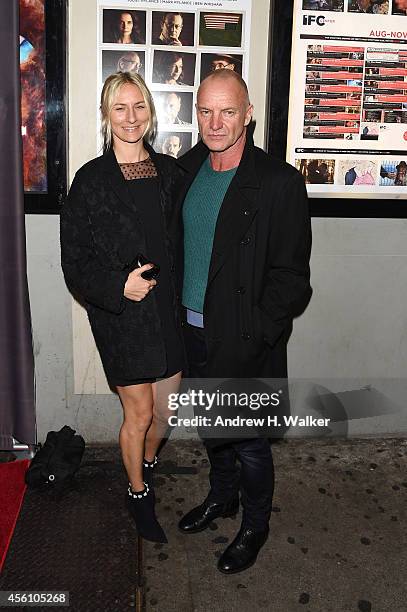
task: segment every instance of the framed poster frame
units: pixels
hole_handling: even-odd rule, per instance
[[[46,192],[38,192],[24,191],[24,203],[25,213],[34,214],[59,214],[67,193],[67,102],[66,85],[67,81],[66,68],[67,64],[66,55],[67,5],[66,0],[45,0],[45,58],[46,104],[45,116],[46,130],[46,164],[47,186]]]
[[[269,38],[270,52],[269,99],[267,146],[268,152],[281,159],[286,159],[287,139],[289,115],[289,103],[291,72],[291,55],[293,30],[294,0],[271,0],[271,13]],[[407,199],[392,199],[386,198],[380,199],[358,198],[309,197],[311,217],[376,218],[407,218]]]

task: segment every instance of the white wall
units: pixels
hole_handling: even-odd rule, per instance
[[[294,342],[290,345],[290,360],[293,375],[302,377],[373,378],[405,378],[407,369],[407,221],[396,219],[320,219],[313,219],[313,247],[311,265],[314,293],[310,306],[295,326]]]
[[[312,284],[315,291],[310,306],[302,317],[297,320],[289,347],[289,363],[291,376],[309,378],[346,378],[355,380],[347,387],[358,389],[365,380],[374,378],[403,379],[407,370],[407,220],[339,219],[313,219]],[[69,424],[78,430],[88,442],[110,442],[116,440],[121,418],[121,409],[117,398],[108,391],[89,331],[87,320],[79,306],[75,305],[65,287],[60,268],[59,239],[59,220],[58,216],[28,215],[26,219],[29,285],[31,298],[37,385],[37,418],[39,439],[43,440],[47,431]],[[76,169],[96,154],[96,0],[70,0],[69,24],[69,159],[71,180]],[[257,144],[261,145],[264,122],[268,19],[269,0],[254,0],[251,59],[249,86],[258,124]],[[407,431],[405,416],[395,414],[388,420],[364,419],[362,433]],[[385,394],[392,395],[389,386]]]

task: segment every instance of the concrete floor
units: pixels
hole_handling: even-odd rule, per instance
[[[161,452],[160,472],[156,474],[157,513],[169,539],[168,545],[144,543],[147,611],[174,612],[294,612],[298,611],[319,612],[407,612],[406,498],[407,494],[407,439],[357,440],[310,439],[279,442],[273,445],[276,474],[276,485],[269,539],[259,556],[256,565],[244,572],[233,576],[223,576],[216,568],[217,559],[239,528],[240,519],[220,519],[207,530],[195,535],[184,535],[177,530],[177,522],[182,514],[203,500],[207,491],[208,465],[204,449],[199,441],[170,441]],[[181,473],[183,467],[196,468],[196,474]]]
[[[177,440],[168,442],[163,449],[155,477],[157,513],[169,539],[167,546],[144,542],[145,608],[146,612],[407,612],[407,548],[406,543],[407,439],[340,440],[326,439],[289,440],[273,444],[276,485],[269,540],[261,551],[256,565],[241,574],[226,576],[216,570],[217,558],[238,531],[241,519],[218,519],[205,531],[192,536],[178,532],[177,523],[182,515],[205,498],[208,486],[208,460],[199,440]],[[28,491],[0,583],[0,589],[70,590],[72,612],[121,612],[134,608],[136,579],[136,531],[123,503],[126,479],[117,447],[87,448],[82,468],[76,476],[76,487],[59,502],[36,491]]]

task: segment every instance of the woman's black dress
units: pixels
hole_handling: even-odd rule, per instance
[[[168,253],[166,247],[164,220],[159,197],[159,186],[157,174],[152,160],[149,158],[144,161],[131,164],[120,164],[120,166],[133,198],[134,205],[141,220],[146,235],[147,253],[142,253],[150,262],[160,265],[160,271],[156,279],[158,284],[152,289],[157,302],[166,352],[167,370],[160,378],[167,378],[184,369],[184,356],[182,340],[177,330],[172,295],[173,291]],[[156,381],[156,378],[149,378],[146,371],[146,378],[129,380],[114,380],[108,381],[115,386],[124,386]]]

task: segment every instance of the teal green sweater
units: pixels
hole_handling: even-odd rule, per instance
[[[183,305],[188,308],[202,314],[203,308],[215,229],[218,215],[226,192],[236,172],[237,168],[231,170],[220,172],[213,170],[208,157],[202,165],[191,186],[186,197],[183,208],[184,240],[184,262]]]

